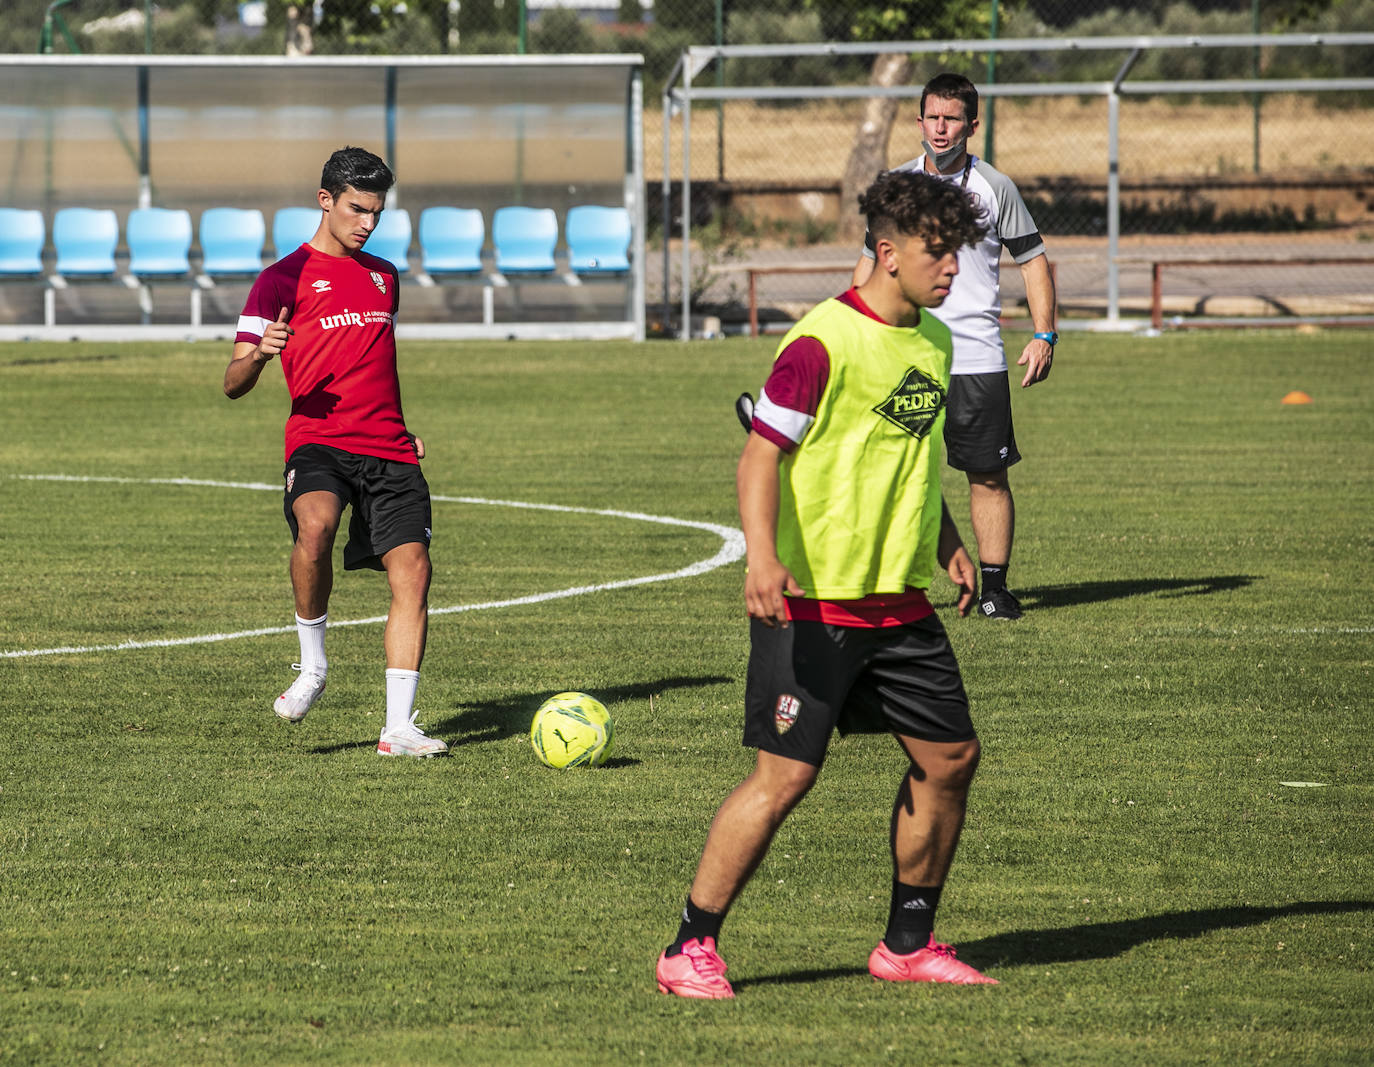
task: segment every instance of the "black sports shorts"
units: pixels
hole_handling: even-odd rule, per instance
[[[929,741],[956,743],[976,738],[959,667],[941,621],[932,614],[911,624],[881,628],[842,627],[815,621],[792,621],[787,628],[771,628],[751,618],[751,648],[746,685],[744,745],[820,767],[834,729],[847,733],[891,732]]]
[[[295,498],[312,491],[330,491],[352,508],[348,541],[344,553],[344,569],[384,569],[380,558],[399,545],[415,542],[430,543],[432,526],[430,492],[419,465],[354,454],[319,444],[305,444],[293,452],[284,469],[284,512],[294,543],[300,531],[292,510]]]
[[[982,473],[1003,470],[1022,459],[1015,441],[1007,370],[995,373],[951,375],[947,401],[944,435],[948,465],[961,471]]]

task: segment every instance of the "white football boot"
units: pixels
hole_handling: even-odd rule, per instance
[[[291,722],[301,722],[325,689],[326,679],[324,675],[313,671],[303,671],[301,664],[293,664],[293,669],[301,672],[288,689],[277,697],[274,703],[274,711],[277,716]]]
[[[403,726],[383,730],[377,749],[377,754],[385,756],[407,756],[419,758],[446,755],[449,751],[448,746],[444,741],[426,736],[416,723],[414,713]]]

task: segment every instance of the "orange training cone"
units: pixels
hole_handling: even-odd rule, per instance
[[[1283,397],[1281,403],[1287,405],[1298,405],[1311,404],[1313,401],[1311,396],[1305,392],[1298,390],[1290,392]]]

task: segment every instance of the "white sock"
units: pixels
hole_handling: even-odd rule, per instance
[[[300,660],[302,671],[308,671],[323,675],[327,674],[327,661],[324,647],[327,613],[317,619],[307,620],[295,615],[301,653]]]
[[[390,730],[408,725],[413,711],[419,679],[419,671],[389,668],[385,670],[386,680],[386,720],[385,729]]]

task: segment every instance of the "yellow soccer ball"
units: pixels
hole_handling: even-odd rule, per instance
[[[578,692],[564,692],[551,697],[540,706],[534,717],[530,732],[531,743],[539,760],[549,767],[601,766],[610,754],[614,738],[614,726],[610,715],[604,704],[587,694]]]

